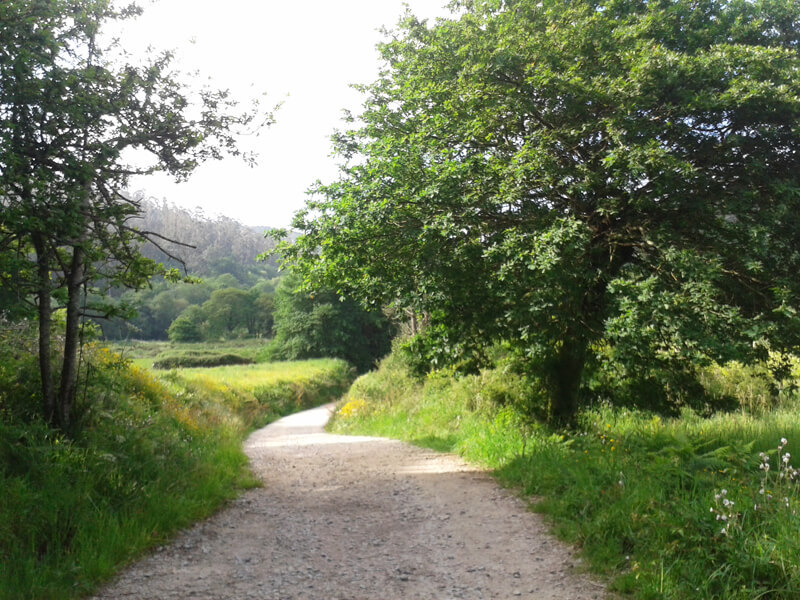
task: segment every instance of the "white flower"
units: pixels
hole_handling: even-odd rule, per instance
[[[781,440],[781,445],[784,446],[788,443],[787,439],[784,437],[782,437]]]

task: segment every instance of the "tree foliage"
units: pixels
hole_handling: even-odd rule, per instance
[[[108,314],[111,308],[103,303],[89,304],[88,287],[139,286],[164,269],[140,254],[139,245],[146,237],[158,244],[158,234],[139,230],[130,221],[141,213],[140,202],[122,194],[131,175],[162,170],[183,179],[202,161],[236,151],[236,128],[252,124],[256,112],[240,112],[225,91],[199,90],[193,99],[171,68],[171,54],[163,53],[140,65],[114,62],[114,47],[102,47],[100,32],[106,22],[135,16],[141,11],[135,4],[121,5],[111,0],[10,0],[0,4],[0,170],[0,249],[5,264],[11,254],[33,259],[24,279],[12,282],[27,289],[35,297],[39,326],[39,351],[44,415],[49,421],[68,427],[75,388],[81,315]],[[51,312],[62,305],[66,310],[66,330],[58,386],[51,360]],[[130,161],[134,149],[153,159],[138,165]]]
[[[310,293],[298,289],[300,283],[296,277],[288,275],[280,280],[275,295],[274,329],[275,337],[269,349],[272,358],[291,360],[310,358],[340,358],[346,360],[361,373],[373,368],[377,360],[389,352],[395,329],[391,322],[378,310],[366,311],[355,301],[343,298],[328,289]]]
[[[259,291],[257,287],[247,290],[236,288],[222,288],[213,291],[208,299],[201,306],[193,305],[185,309],[169,324],[168,331],[169,340],[178,342],[199,341],[213,341],[248,336],[259,337],[272,335],[274,306],[272,293]]]
[[[167,339],[170,326],[188,306],[200,306],[210,298],[213,291],[228,287],[246,289],[253,297],[255,314],[249,314],[248,335],[265,336],[271,334],[272,322],[271,294],[275,291],[273,281],[279,274],[274,260],[257,262],[253,258],[273,246],[264,236],[265,227],[248,227],[235,220],[221,216],[210,218],[202,214],[136,194],[144,211],[135,222],[140,231],[153,231],[171,240],[179,240],[187,245],[176,245],[162,238],[156,240],[164,250],[151,243],[145,243],[140,249],[144,256],[167,266],[184,268],[194,276],[202,279],[186,285],[154,280],[144,289],[137,290],[113,289],[110,294],[118,308],[130,307],[136,314],[129,317],[101,321],[104,339]],[[213,340],[221,336],[230,338],[234,332],[224,327],[214,335],[205,315],[194,311],[189,315],[197,328],[198,339]]]
[[[455,3],[458,15],[430,26],[408,15],[380,50],[384,65],[379,80],[362,88],[367,100],[352,129],[335,136],[336,150],[345,163],[338,181],[320,186],[294,224],[304,235],[281,249],[287,262],[303,276],[306,287],[331,286],[368,304],[393,304],[429,318],[430,326],[412,343],[434,366],[449,363],[476,364],[490,344],[502,340],[517,354],[521,365],[548,385],[554,419],[570,420],[591,386],[598,394],[609,381],[654,407],[701,400],[694,385],[696,367],[713,360],[750,360],[770,349],[795,349],[800,338],[797,317],[800,257],[800,3],[786,0],[466,0]]]

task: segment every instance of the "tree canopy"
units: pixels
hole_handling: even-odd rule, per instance
[[[429,25],[408,14],[380,49],[383,66],[379,80],[361,88],[367,98],[351,129],[335,135],[335,149],[344,162],[339,180],[318,187],[293,225],[304,233],[295,243],[282,245],[283,258],[303,277],[307,288],[330,286],[367,304],[392,304],[424,317],[429,326],[411,344],[435,366],[450,363],[475,366],[490,345],[500,341],[512,349],[524,369],[542,379],[550,393],[552,418],[569,421],[590,390],[602,394],[605,382],[613,380],[616,392],[663,408],[702,399],[695,386],[696,368],[713,360],[750,360],[771,350],[797,349],[800,333],[798,311],[800,255],[800,3],[795,0],[463,0],[455,3],[455,17]]]

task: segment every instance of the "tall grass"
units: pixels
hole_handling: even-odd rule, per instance
[[[704,418],[689,411],[671,420],[644,412],[597,407],[582,413],[578,431],[556,431],[526,419],[513,406],[526,393],[526,383],[518,377],[495,370],[457,379],[437,374],[425,380],[412,379],[397,358],[390,357],[378,372],[359,378],[341,404],[332,425],[334,431],[395,437],[428,447],[458,453],[493,470],[504,483],[518,487],[550,521],[556,534],[581,548],[591,568],[606,575],[612,588],[640,598],[800,599],[800,499],[797,492],[797,474],[787,453],[800,453],[800,417],[796,400],[786,398],[783,405],[755,416],[742,412]]]
[[[329,402],[346,389],[352,379],[350,367],[339,361],[270,365],[248,370],[246,386],[238,387],[235,379],[226,380],[228,371],[209,370],[206,374],[172,372],[163,382],[104,348],[89,348],[85,355],[89,371],[82,374],[88,384],[76,410],[77,426],[71,438],[50,429],[22,409],[36,397],[33,382],[20,379],[21,374],[36,371],[23,359],[4,358],[0,375],[0,594],[1,600],[65,599],[83,596],[146,548],[163,543],[182,527],[211,513],[242,489],[255,485],[240,445],[244,437],[254,427],[298,407]]]

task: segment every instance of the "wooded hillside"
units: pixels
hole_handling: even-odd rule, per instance
[[[230,218],[222,216],[212,217],[161,201],[142,198],[143,214],[135,225],[143,231],[155,232],[160,236],[142,247],[142,255],[167,266],[183,269],[191,276],[200,279],[195,283],[172,283],[156,280],[147,288],[136,292],[119,290],[115,294],[117,303],[135,308],[136,314],[131,320],[117,319],[99,322],[107,339],[135,338],[140,339],[166,339],[170,325],[189,307],[195,307],[192,321],[198,326],[208,322],[205,332],[195,331],[189,336],[194,338],[231,336],[236,329],[239,335],[268,335],[272,326],[272,306],[271,297],[278,272],[274,260],[257,261],[255,257],[272,247],[272,242],[264,237],[265,227],[259,231]],[[200,315],[197,311],[207,303],[208,315]],[[239,311],[235,315],[230,312],[237,307]]]
[[[221,215],[207,216],[200,210],[194,211],[171,204],[166,200],[142,199],[143,218],[135,225],[141,229],[154,232],[181,245],[165,240],[156,240],[161,248],[150,242],[143,246],[142,253],[147,257],[170,266],[178,267],[183,266],[170,256],[181,258],[189,274],[201,277],[228,273],[233,275],[243,283],[253,277],[275,277],[274,261],[256,262],[256,257],[273,247],[274,243],[263,235],[270,227],[258,227],[246,226],[234,219]]]

